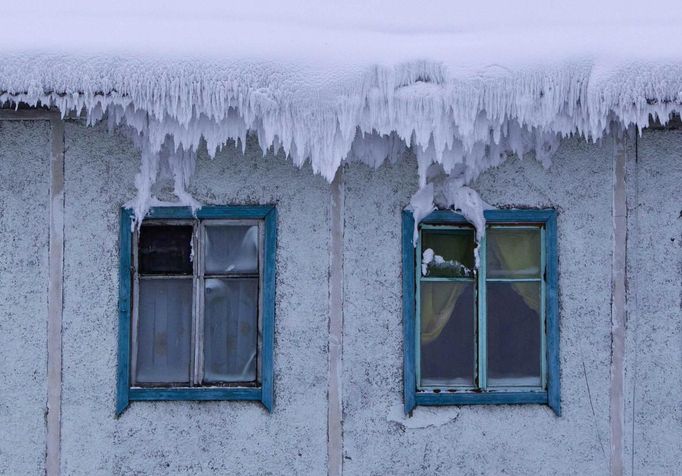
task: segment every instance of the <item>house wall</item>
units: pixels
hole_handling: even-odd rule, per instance
[[[578,140],[564,141],[548,171],[533,159],[513,159],[483,175],[474,186],[491,205],[506,207],[553,207],[558,210],[559,284],[560,298],[562,417],[556,417],[548,407],[536,405],[417,408],[412,418],[402,418],[402,333],[400,213],[417,187],[415,160],[404,161],[371,172],[364,167],[354,165],[346,169],[345,287],[344,330],[345,399],[344,442],[345,468],[348,474],[608,474],[611,259],[611,222],[612,144],[591,145]]]
[[[324,474],[326,470],[327,290],[329,224],[328,212],[329,186],[308,168],[296,169],[280,157],[269,155],[264,160],[256,144],[251,142],[244,157],[229,149],[211,161],[204,153],[199,158],[191,193],[203,202],[221,204],[252,203],[276,203],[279,214],[276,293],[275,409],[271,415],[259,404],[250,402],[133,402],[118,420],[114,417],[116,380],[118,273],[118,209],[135,195],[134,176],[139,167],[138,154],[128,141],[99,127],[90,129],[70,122],[66,127],[66,217],[63,404],[62,473],[70,475],[123,474]]]
[[[0,121],[0,474],[39,474],[44,471],[46,428],[45,423],[47,388],[47,346],[48,214],[49,195],[50,125],[48,121]]]
[[[628,165],[627,183],[629,208],[628,217],[628,314],[627,318],[625,412],[626,474],[651,475],[680,473],[679,463],[682,459],[682,130],[668,131],[647,131],[638,139],[636,160],[631,160]]]
[[[121,135],[71,121],[65,127],[65,218],[61,465],[61,474],[323,474],[327,473],[329,282],[340,269],[330,268],[331,198],[330,186],[306,167],[300,170],[273,153],[263,158],[256,142],[248,142],[245,156],[229,147],[212,160],[201,151],[191,189],[193,196],[205,203],[277,203],[278,210],[275,372],[275,409],[270,415],[259,404],[243,402],[133,402],[120,418],[115,417],[118,281],[118,209],[135,195],[134,178],[139,165],[139,152]],[[355,163],[344,167],[342,189],[343,371],[340,381],[343,409],[341,446],[329,450],[342,452],[345,474],[608,474],[610,453],[611,267],[613,240],[613,140],[591,145],[575,138],[563,142],[548,171],[531,159],[513,159],[483,175],[474,186],[486,201],[496,206],[553,207],[558,210],[560,290],[562,417],[539,405],[417,408],[410,419],[402,414],[402,326],[400,213],[417,187],[416,163],[413,157],[374,169]],[[626,185],[628,196],[628,273],[624,453],[625,474],[663,474],[675,472],[682,457],[681,384],[682,379],[681,280],[682,270],[680,200],[682,131],[645,132],[628,150]],[[47,122],[0,122],[0,315],[3,390],[0,395],[0,474],[41,474],[45,465],[46,355],[50,128]]]

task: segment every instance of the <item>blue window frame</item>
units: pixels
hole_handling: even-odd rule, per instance
[[[150,210],[138,232],[133,226],[133,211],[123,208],[120,215],[120,256],[119,335],[116,414],[120,415],[132,401],[169,400],[241,400],[260,401],[269,412],[273,406],[273,366],[275,299],[275,265],[277,214],[274,206],[206,206],[195,213],[184,207],[157,207]]]
[[[413,245],[414,219],[411,211],[404,211],[402,227],[403,266],[404,374],[404,409],[407,414],[417,405],[513,404],[531,403],[548,405],[560,416],[559,328],[557,278],[558,267],[556,215],[555,210],[490,210],[485,212],[486,235],[479,245],[479,268],[474,267],[474,230],[464,217],[451,211],[435,211],[420,222],[417,247]]]

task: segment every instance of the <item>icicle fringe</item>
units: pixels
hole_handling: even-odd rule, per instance
[[[482,206],[476,192],[464,187],[484,171],[503,162],[510,155],[523,156],[530,152],[546,166],[563,136],[578,135],[588,140],[599,140],[615,122],[622,130],[632,125],[642,128],[653,118],[665,122],[682,104],[682,66],[628,65],[595,75],[593,65],[582,63],[488,76],[455,77],[441,63],[422,61],[390,67],[375,66],[349,79],[336,79],[321,89],[316,85],[301,88],[298,79],[310,73],[261,63],[217,64],[174,63],[150,65],[141,60],[84,61],[75,69],[54,56],[20,57],[8,59],[0,76],[0,102],[59,108],[62,114],[86,112],[89,125],[107,118],[111,125],[126,125],[141,152],[142,164],[135,181],[139,193],[133,204],[138,222],[153,203],[152,188],[159,172],[160,155],[166,155],[174,180],[174,189],[180,203],[196,208],[200,206],[186,191],[195,163],[195,152],[203,137],[211,155],[230,139],[244,146],[248,132],[256,133],[262,148],[282,149],[297,167],[309,161],[313,170],[331,181],[344,160],[358,160],[375,167],[400,156],[406,147],[411,147],[417,157],[420,190],[412,201],[416,216],[424,217],[434,208],[433,189],[429,189],[429,166],[438,163],[445,175],[456,180],[443,189],[446,206],[463,211],[481,233]]]

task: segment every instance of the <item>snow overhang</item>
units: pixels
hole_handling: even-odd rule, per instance
[[[137,183],[139,193],[135,206],[139,219],[151,205],[151,189],[162,159],[168,160],[176,177],[176,193],[182,201],[197,206],[184,191],[199,142],[204,138],[211,154],[231,138],[244,144],[247,131],[256,133],[262,147],[282,148],[296,166],[310,160],[313,170],[331,181],[343,160],[360,160],[377,167],[388,155],[406,145],[413,147],[419,163],[420,188],[425,188],[433,162],[462,187],[488,168],[499,164],[512,154],[533,153],[546,164],[561,137],[575,134],[597,141],[613,127],[646,126],[651,118],[665,122],[682,104],[682,44],[677,41],[682,10],[676,2],[580,1],[555,6],[536,0],[519,5],[498,0],[482,5],[459,6],[447,1],[420,3],[401,1],[350,2],[262,1],[247,5],[211,0],[195,8],[182,1],[111,2],[39,0],[5,5],[0,36],[0,103],[55,106],[64,114],[85,111],[92,123],[104,118],[128,127],[144,158]]]

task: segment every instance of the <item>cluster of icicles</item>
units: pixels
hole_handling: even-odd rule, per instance
[[[196,209],[201,206],[186,190],[195,166],[196,150],[203,139],[211,156],[229,141],[244,147],[248,133],[256,134],[262,149],[281,149],[297,167],[309,161],[313,170],[331,181],[343,161],[360,161],[377,168],[386,160],[398,160],[409,146],[418,163],[419,187],[410,204],[417,222],[436,208],[458,210],[475,226],[479,239],[485,227],[483,211],[487,206],[468,185],[485,170],[498,165],[512,155],[523,156],[530,153],[547,166],[561,138],[575,134],[596,141],[615,127],[621,131],[632,125],[640,127],[648,125],[651,116],[665,122],[682,102],[682,79],[662,81],[637,71],[619,81],[590,82],[590,67],[570,66],[483,80],[449,78],[446,68],[435,63],[417,62],[390,68],[375,67],[358,81],[343,88],[319,93],[321,100],[304,100],[284,88],[255,86],[236,80],[220,80],[196,70],[179,76],[133,74],[120,84],[111,83],[103,94],[102,85],[66,84],[60,90],[53,84],[38,84],[20,91],[6,89],[0,96],[0,103],[25,103],[58,108],[63,114],[86,111],[90,124],[106,119],[113,126],[123,126],[142,153],[141,169],[136,177],[137,196],[131,203],[139,222],[151,206],[161,204],[151,194],[161,168],[172,171],[178,203]]]

